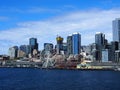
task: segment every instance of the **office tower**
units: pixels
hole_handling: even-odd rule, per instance
[[[120,50],[116,50],[115,53],[115,62],[118,63],[120,62]]]
[[[36,49],[38,52],[38,46],[37,39],[35,38],[30,38],[29,40],[30,50],[32,55],[34,49]]]
[[[111,44],[111,48],[110,46],[111,52],[111,61],[115,62],[115,51],[118,50],[119,50],[119,43],[116,41],[112,41]]]
[[[117,41],[120,42],[120,18],[116,18],[118,19],[113,20],[112,24],[113,30],[113,41]]]
[[[104,48],[105,42],[106,41],[105,38],[105,34],[104,34],[100,32],[99,32],[95,34],[95,42],[97,45],[97,49],[99,49],[99,50],[103,48]]]
[[[56,49],[57,47],[57,54],[60,54],[60,52],[62,49],[63,42],[63,38],[61,36],[57,36],[56,40],[57,42]]]
[[[81,50],[81,35],[78,33],[73,33],[73,34],[68,36],[67,39],[67,53],[68,55],[72,54],[77,55],[75,54],[80,54]]]
[[[98,55],[97,53],[98,56],[97,60],[100,61],[101,61],[102,57],[102,49],[106,48],[105,47],[106,40],[105,39],[105,35],[103,33],[99,32],[95,34],[95,42],[97,47],[97,51]]]
[[[73,53],[72,46],[73,48],[72,41],[72,35],[69,35],[67,38],[67,53],[68,55],[73,54]]]
[[[74,55],[79,54],[80,54],[81,50],[81,35],[78,33],[73,33],[72,38],[72,40],[73,52]]]
[[[14,46],[10,48],[9,49],[8,51],[10,58],[11,59],[17,58],[18,50],[18,46]]]

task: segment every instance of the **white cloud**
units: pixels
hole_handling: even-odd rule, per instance
[[[57,34],[61,35],[65,40],[67,36],[68,35],[72,33],[77,32],[81,33],[82,37],[82,44],[89,44],[94,42],[94,36],[96,32],[102,32],[106,34],[106,37],[110,42],[112,38],[112,20],[119,17],[120,15],[120,10],[118,9],[113,9],[109,10],[94,10],[80,11],[68,13],[61,16],[56,17],[46,20],[42,21],[24,22],[18,23],[18,27],[16,28],[12,28],[8,30],[4,30],[0,31],[0,33],[1,39],[0,37],[1,44],[0,42],[0,48],[4,48],[4,46],[4,45],[9,43],[10,46],[15,45],[28,44],[30,36],[31,37],[36,37],[38,40],[39,46],[41,50],[43,47],[43,43],[48,42],[56,43],[55,39]],[[1,43],[5,43],[2,46]],[[6,48],[8,49],[8,46],[5,47]],[[5,42],[8,41],[10,42]],[[6,50],[5,52],[7,52]]]

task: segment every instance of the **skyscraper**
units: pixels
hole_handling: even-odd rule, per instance
[[[72,43],[72,35],[69,35],[67,38],[67,54],[69,55],[73,53],[72,46],[73,46]]]
[[[34,49],[36,49],[38,52],[38,46],[37,39],[35,38],[30,38],[29,40],[30,50],[32,55]]]
[[[57,54],[60,54],[60,50],[62,50],[63,42],[63,38],[61,36],[57,36],[56,40],[57,42],[57,47],[56,45],[57,50]]]
[[[105,34],[104,34],[100,32],[98,32],[97,34],[96,32],[95,38],[95,42],[97,45],[97,47],[99,50],[103,48],[105,44]]]
[[[73,52],[74,55],[79,54],[81,51],[81,35],[78,33],[73,33],[72,38],[72,40]]]
[[[112,24],[113,30],[113,41],[117,41],[120,42],[120,18],[116,18],[118,19],[113,20]]]
[[[68,55],[73,54],[75,55],[80,53],[81,51],[81,35],[78,33],[73,33],[73,34],[68,36],[67,39],[67,53]]]
[[[18,46],[14,46],[10,48],[9,48],[8,52],[11,59],[17,58],[18,50]]]
[[[102,59],[102,49],[106,48],[105,47],[105,43],[106,39],[105,41],[105,35],[103,33],[99,32],[95,34],[95,41],[97,48],[97,50],[98,54],[96,55],[98,55],[96,59],[99,61]]]

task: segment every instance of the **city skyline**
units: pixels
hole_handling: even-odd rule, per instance
[[[28,43],[29,38],[34,37],[38,39],[39,46],[39,50],[43,49],[43,44],[46,43],[51,43],[56,44],[56,40],[55,39],[57,35],[61,36],[66,39],[68,35],[78,31],[81,35],[81,39],[82,45],[87,45],[91,43],[94,43],[95,38],[95,34],[96,32],[100,32],[104,33],[109,42],[112,41],[112,22],[115,18],[119,18],[120,16],[120,6],[119,8],[120,1],[118,0],[101,0],[97,1],[95,0],[91,1],[87,0],[84,1],[80,0],[75,2],[74,0],[60,0],[62,1],[54,0],[45,0],[47,1],[41,0],[42,1],[36,0],[28,0],[24,1],[24,0],[19,1],[13,0],[3,0],[5,1],[1,1],[0,8],[0,14],[1,12],[0,19],[0,23],[1,21],[0,28],[0,54],[7,54],[8,52],[8,48],[15,45],[21,46],[20,45],[28,44],[29,42]]]

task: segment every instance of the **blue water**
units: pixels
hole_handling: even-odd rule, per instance
[[[89,71],[71,70],[46,70],[26,68],[0,68],[0,90],[120,90],[120,72],[116,71]]]

